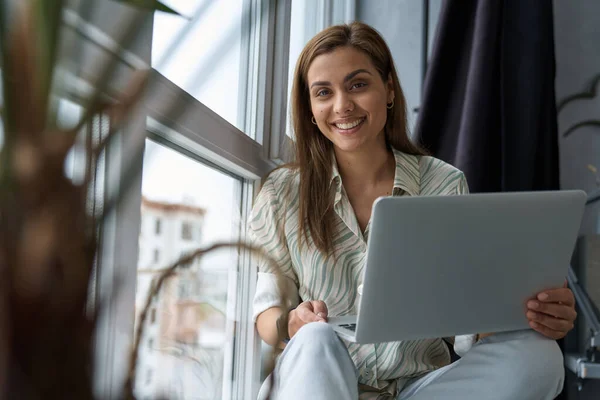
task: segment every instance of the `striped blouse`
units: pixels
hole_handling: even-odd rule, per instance
[[[343,187],[335,161],[330,186],[335,192],[334,209],[337,216],[334,229],[336,235],[333,241],[334,249],[339,258],[335,261],[332,255],[323,253],[310,243],[299,248],[298,211],[299,176],[297,171],[285,167],[270,174],[256,200],[249,222],[249,235],[253,243],[262,246],[279,264],[285,277],[286,289],[293,293],[294,303],[284,307],[297,305],[299,301],[322,300],[327,304],[329,316],[339,316],[357,313],[359,297],[356,291],[362,280],[370,222],[362,233],[352,207]],[[367,394],[368,390],[396,393],[411,380],[450,362],[449,352],[442,338],[374,344],[357,344],[344,341],[359,373],[361,398],[377,398]],[[464,173],[434,157],[410,155],[394,150],[396,166],[392,196],[451,195],[469,193]],[[263,262],[259,267],[258,279],[253,307],[254,320],[262,312],[274,306],[282,306],[274,275]]]

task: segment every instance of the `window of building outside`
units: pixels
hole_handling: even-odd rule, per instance
[[[193,236],[193,227],[191,223],[187,222],[183,222],[182,224],[181,231],[181,237],[183,240],[190,241],[194,239]]]
[[[160,235],[161,233],[161,219],[159,218],[157,218],[155,222],[155,233],[156,235]]]
[[[156,249],[153,252],[153,261],[154,263],[158,263],[160,260],[160,250]],[[142,250],[144,250],[145,247],[141,249]]]
[[[146,373],[146,384],[149,385],[151,384],[152,380],[153,370],[149,368]]]

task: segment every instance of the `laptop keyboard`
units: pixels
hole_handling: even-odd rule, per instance
[[[354,332],[356,329],[356,323],[351,323],[353,324],[341,324],[339,325],[340,327],[348,329]]]

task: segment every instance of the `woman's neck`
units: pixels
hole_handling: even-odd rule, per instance
[[[354,152],[344,152],[336,149],[335,153],[338,166],[338,169],[345,186],[359,186],[365,188],[369,188],[387,180],[393,180],[395,173],[395,160],[392,151],[387,148],[385,144],[382,146],[375,146],[371,149]]]

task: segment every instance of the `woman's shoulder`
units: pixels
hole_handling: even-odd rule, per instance
[[[419,164],[422,177],[425,175],[444,175],[448,176],[455,175],[460,175],[464,173],[457,168],[450,164],[440,159],[436,158],[432,156],[427,156],[423,155],[425,156],[420,156]]]
[[[293,165],[284,165],[275,169],[268,174],[264,180],[262,187],[265,188],[269,188],[279,193],[285,192],[297,188],[299,181],[299,169]]]
[[[276,203],[283,204],[285,199],[293,198],[297,195],[299,184],[299,172],[297,168],[292,165],[285,165],[272,170],[264,179],[261,188],[256,200],[256,203]]]
[[[461,170],[446,162],[437,158],[430,156],[421,156],[419,161],[421,184],[421,194],[439,194],[452,193],[458,190],[461,186],[465,184],[464,179],[464,174]]]

